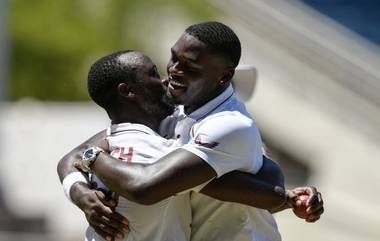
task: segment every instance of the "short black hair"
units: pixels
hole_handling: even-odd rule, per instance
[[[107,111],[111,110],[117,106],[117,92],[116,94],[117,85],[120,83],[129,81],[138,82],[136,74],[136,67],[134,61],[128,62],[120,60],[123,55],[128,54],[135,51],[129,50],[124,50],[122,51],[116,52],[98,59],[91,67],[88,74],[88,78],[87,85],[89,94],[93,101],[103,108]],[[135,52],[139,54],[141,53]]]
[[[232,29],[220,22],[211,21],[192,25],[188,27],[185,31],[186,33],[191,35],[201,41],[208,45],[211,49],[220,54],[221,54],[233,63],[234,67],[238,65],[241,55],[241,44],[239,39]]]

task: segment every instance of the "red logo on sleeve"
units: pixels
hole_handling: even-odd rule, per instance
[[[198,134],[193,142],[201,146],[203,146],[212,149],[219,145],[219,143],[217,142],[211,141],[213,140],[207,140],[210,138],[207,135],[203,134]]]
[[[130,162],[132,161],[133,153],[134,152],[133,147],[130,147],[129,146],[127,154],[125,151],[125,148],[124,147],[118,148],[112,151],[111,154],[112,156],[121,160],[127,160],[125,161]]]

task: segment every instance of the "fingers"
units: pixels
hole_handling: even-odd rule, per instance
[[[318,195],[320,195],[320,194],[315,187],[310,186],[306,187],[298,187],[287,191],[289,198],[297,199],[298,197],[302,195],[306,195],[309,196],[308,200],[306,201],[306,205],[309,206],[315,206],[318,202]]]
[[[101,236],[104,240],[109,241],[114,241],[115,239],[114,237],[109,234],[105,232],[101,229],[98,227],[96,227],[92,226],[96,233]]]
[[[102,189],[99,189],[95,191],[95,193],[100,201],[106,206],[110,208],[112,208],[116,207],[116,202],[112,200],[112,192],[109,191],[108,193],[105,192],[108,192]]]
[[[118,213],[114,213],[111,208],[104,205],[101,200],[105,198],[105,194],[100,191],[92,191],[89,195],[86,203],[84,211],[86,215],[86,218],[91,226],[97,231],[97,233],[107,240],[111,238],[115,238],[122,239],[129,231],[129,229],[127,221],[119,221],[126,219]]]
[[[306,222],[315,222],[321,218],[319,217],[323,214],[324,210],[323,204],[324,205],[321,193],[317,191],[318,190],[314,187],[299,187],[291,190],[287,190],[287,195],[291,204],[293,205],[293,212],[299,217],[305,219]],[[297,210],[298,206],[299,208],[301,204],[302,203],[300,197],[305,196],[303,195],[307,195],[308,197],[306,201],[306,209],[302,215],[298,215],[296,214],[300,214]]]
[[[99,191],[95,191],[95,193],[99,199],[102,203],[103,204],[98,207],[102,210],[99,210],[103,217],[102,218],[103,223],[107,224],[107,225],[112,227],[118,231],[118,233],[128,233],[129,231],[129,223],[127,219],[123,216],[118,213],[113,211],[110,207],[104,205],[104,203],[108,203],[104,200],[106,196],[103,192]]]
[[[127,226],[129,225],[129,221],[123,216],[120,214],[116,212],[114,212],[111,214],[107,216],[114,220],[118,222],[124,224],[122,225]]]
[[[96,230],[98,230],[97,233],[107,240],[109,239],[108,236],[112,238],[123,239],[125,235],[129,232],[128,226],[124,225],[123,223],[119,222],[114,219],[108,217],[113,215],[108,213],[107,209],[102,209],[96,208],[95,212],[93,212],[89,215],[88,215],[87,219],[90,225]]]
[[[324,208],[323,205],[324,205],[321,193],[319,191],[318,193],[316,189],[312,191],[316,193],[308,200],[308,207],[306,211],[308,215],[307,219],[306,217],[306,222],[315,222],[320,219],[320,217],[323,213],[324,212]]]
[[[101,217],[94,215],[93,215],[89,218],[87,218],[88,221],[90,226],[96,231],[96,233],[103,237],[106,240],[114,240],[116,233],[112,228],[107,227],[107,225],[102,223],[101,218]]]
[[[308,207],[306,211],[308,212],[306,213],[312,213],[319,209],[323,207],[324,204],[320,193],[318,191],[317,195],[315,195],[311,198],[307,204]]]
[[[311,223],[318,221],[320,218],[320,216],[316,217],[309,217],[304,221]]]
[[[95,190],[95,193],[99,200],[102,201],[104,198],[105,200],[106,195],[101,191],[99,190]]]
[[[124,238],[124,234],[111,226],[107,224],[107,218],[103,216],[98,220],[92,222],[91,225],[95,230],[98,230],[97,233],[106,239],[113,238],[122,239]]]
[[[317,194],[318,198],[317,201],[314,206],[310,206],[307,210],[307,212],[309,215],[307,219],[305,220],[308,222],[314,222],[320,219],[320,217],[324,212],[323,202],[322,197],[320,193]]]
[[[309,186],[305,186],[307,187],[298,187],[291,190],[289,191],[296,193],[294,194],[298,196],[301,195],[309,195],[309,196],[313,195],[317,193],[317,189],[315,187]]]
[[[117,234],[123,235],[128,233],[129,232],[129,228],[128,224],[125,224],[116,219],[105,216],[102,216],[102,224],[105,224],[111,228],[115,230],[114,233]]]
[[[114,212],[106,216],[108,218],[107,223],[107,224],[115,229],[120,233],[124,233],[125,234],[129,233],[129,223],[127,219],[123,216],[116,212]]]
[[[308,198],[306,202],[306,204],[309,208],[310,207],[314,206],[318,204],[318,193],[314,193],[316,194],[311,194]]]
[[[118,198],[117,194],[116,194],[111,191],[106,191],[98,190],[95,192],[101,202],[105,205],[111,208],[115,208],[117,206],[117,202]]]
[[[309,216],[310,218],[314,218],[318,217],[318,218],[323,214],[324,210],[324,209],[322,206],[321,208],[315,211],[311,214]]]
[[[321,208],[315,211],[310,215],[306,218],[306,222],[315,222],[320,219],[320,218],[324,211],[324,209],[322,206]]]
[[[118,195],[116,194],[112,194],[111,198],[112,199],[108,201],[106,200],[106,196],[103,192],[99,191],[95,191],[95,193],[98,197],[101,202],[107,207],[104,211],[105,215],[114,220],[123,224],[127,227],[129,223],[129,221],[123,216],[118,213],[111,210],[111,208],[112,208],[116,207],[117,203]]]
[[[76,168],[80,171],[87,172],[85,168],[83,167],[81,162],[79,161],[75,161],[73,164],[74,167]]]

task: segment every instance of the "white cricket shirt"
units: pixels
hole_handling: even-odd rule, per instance
[[[143,205],[133,202],[121,197],[115,210],[127,218],[129,222],[130,233],[126,236],[125,241],[188,241],[190,237],[191,213],[189,192],[170,197],[153,205]],[[111,155],[124,161],[128,162],[148,164],[156,162],[161,157],[175,149],[173,140],[168,140],[162,137],[151,129],[143,125],[127,123],[112,125],[108,130],[108,135],[107,137],[111,151]],[[90,226],[86,233],[86,241],[104,240],[100,236],[99,237]],[[96,176],[92,179],[97,182],[98,187],[106,188]]]
[[[224,92],[189,115],[185,115],[183,106],[179,106],[173,115],[163,121],[160,131],[165,137],[174,137],[177,141],[177,145],[199,156],[216,171],[218,178],[229,171],[238,170],[256,174],[262,166],[262,143],[260,134],[253,120],[243,104],[234,96],[231,84]],[[276,223],[273,217],[268,211],[239,204],[219,201],[196,192],[191,192],[192,222],[191,241],[243,241],[247,240],[264,241],[277,241],[281,240]],[[175,125],[174,132],[171,128]]]

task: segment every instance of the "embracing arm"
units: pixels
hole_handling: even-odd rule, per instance
[[[90,226],[94,227],[94,230],[106,240],[114,240],[115,235],[121,240],[128,231],[128,222],[124,217],[117,213],[112,211],[112,209],[116,204],[113,200],[109,200],[102,192],[96,190],[92,190],[88,184],[84,182],[78,181],[73,184],[70,189],[69,194],[72,201],[77,206],[83,211]],[[106,132],[104,129],[75,148],[60,160],[57,166],[57,172],[61,182],[63,182],[64,178],[70,174],[79,171],[73,166],[74,162],[80,160],[84,151],[90,147],[98,145],[99,141],[106,137]]]
[[[100,153],[93,165],[92,169],[96,175],[111,189],[120,195],[132,201],[143,204],[153,204],[177,193],[191,188],[201,184],[211,179],[216,176],[215,170],[202,159],[196,155],[184,149],[178,149],[163,157],[153,164],[147,165],[123,162],[105,153]]]
[[[324,212],[323,201],[321,193],[314,187],[307,186],[303,187],[299,187],[289,190],[284,190],[284,176],[278,164],[264,156],[263,165],[259,172],[255,175],[248,173],[237,171],[230,172],[219,178],[212,181],[201,190],[201,193],[223,201],[235,202],[259,208],[266,209],[273,214],[287,209],[291,209],[297,217],[303,219],[307,222],[316,222]],[[309,196],[303,207],[299,202],[300,196]]]
[[[284,186],[284,176],[278,164],[264,156],[263,157],[263,165],[258,173],[254,174],[238,171],[234,171],[226,174],[219,178],[213,180],[201,190],[201,193],[219,200],[239,203],[263,209],[273,209],[283,205],[286,200]]]
[[[155,163],[149,165],[145,165],[123,162],[107,154],[101,153],[92,167],[95,174],[109,187],[117,193],[132,201],[144,204],[153,204],[177,193],[202,184],[216,176],[214,169],[198,156],[184,149],[177,149],[177,150],[165,156]],[[232,172],[210,182],[201,192],[207,195],[220,200],[236,202],[265,209],[269,209],[282,205],[285,200],[283,185],[283,176],[281,171],[277,164],[270,160],[265,159],[262,169],[257,175],[236,171]]]
[[[156,162],[146,166],[139,164],[122,162],[104,153],[99,154],[98,159],[93,163],[92,169],[99,178],[110,188],[119,194],[133,201],[145,204],[149,204],[157,202],[163,199],[180,192],[197,186],[231,171],[242,169],[243,170],[247,169],[258,171],[261,165],[260,161],[254,158],[257,154],[261,153],[261,147],[257,130],[250,119],[234,115],[229,115],[225,116],[217,116],[201,123],[192,133],[192,139],[184,146],[166,155]],[[270,192],[273,187],[263,185],[266,191]],[[222,129],[219,127],[224,123],[229,127]],[[241,179],[248,179],[243,174]]]
[[[74,167],[74,162],[80,160],[84,151],[90,147],[98,145],[99,141],[105,138],[106,136],[106,130],[103,130],[87,140],[75,148],[63,157],[59,162],[57,166],[57,172],[61,182],[62,182],[64,178],[68,175],[73,172],[77,172],[79,170]]]

